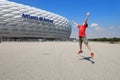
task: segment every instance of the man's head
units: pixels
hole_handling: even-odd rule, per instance
[[[85,25],[87,29],[88,26],[88,23],[84,23],[81,25]]]

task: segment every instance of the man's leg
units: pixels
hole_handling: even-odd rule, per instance
[[[92,51],[91,48],[89,44],[86,44],[87,47],[90,53]]]
[[[91,49],[90,44],[89,46],[87,39],[85,38],[87,37],[83,38],[84,43],[87,47],[90,53],[91,57],[95,56],[94,55],[93,51]]]
[[[78,54],[82,53],[83,52],[82,49],[82,42],[83,42],[81,38],[79,36],[79,45],[80,51],[79,49]]]
[[[79,45],[81,51],[82,49],[82,41],[80,37],[79,39]]]

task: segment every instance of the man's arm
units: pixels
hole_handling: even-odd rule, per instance
[[[84,23],[87,24],[88,18],[90,16],[90,12],[87,12],[86,17]]]
[[[78,24],[74,21],[72,19],[72,23],[77,27],[78,27]]]

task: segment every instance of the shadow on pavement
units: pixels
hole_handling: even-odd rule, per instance
[[[96,63],[92,60],[91,59],[93,58],[89,57],[81,56],[82,58],[79,60],[85,60],[89,61],[93,64],[94,64]]]

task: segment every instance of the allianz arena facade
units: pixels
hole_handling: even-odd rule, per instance
[[[70,37],[71,31],[71,26],[69,22],[66,18],[56,14],[43,10],[21,4],[18,4],[18,3],[5,0],[0,0],[0,37],[18,38],[26,37],[33,38],[45,38],[62,39],[68,39]]]

